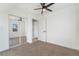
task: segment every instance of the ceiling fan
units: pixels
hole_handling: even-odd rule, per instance
[[[52,12],[52,10],[47,7],[49,7],[54,4],[56,3],[51,3],[47,5],[45,4],[47,3],[40,3],[42,7],[43,8],[37,8],[33,10],[38,10],[42,9],[41,14],[43,14],[43,12],[47,10],[48,11]]]

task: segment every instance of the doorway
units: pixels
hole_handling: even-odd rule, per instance
[[[12,48],[26,43],[25,29],[25,22],[23,18],[21,17],[20,17],[13,15],[9,14],[8,16],[9,22],[9,47]]]
[[[32,41],[34,42],[38,40],[39,34],[39,24],[38,20],[34,19],[32,19],[32,34],[33,40]]]

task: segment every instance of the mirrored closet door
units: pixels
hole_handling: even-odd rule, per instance
[[[8,16],[9,22],[9,47],[12,48],[23,44],[26,43],[25,29],[25,22],[23,18],[21,17],[20,17],[13,15],[9,14]]]

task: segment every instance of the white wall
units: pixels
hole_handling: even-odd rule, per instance
[[[27,22],[28,23],[27,26],[27,41],[28,43],[32,43],[32,18],[29,14]]]
[[[77,44],[76,45],[79,51],[79,4],[76,4],[77,8],[77,13],[76,11],[77,15]]]
[[[78,35],[79,35],[79,3],[78,5]],[[77,46],[79,50],[79,36],[78,36],[78,40],[77,43],[78,41]]]
[[[8,33],[9,35],[8,28],[8,20],[7,7],[6,9],[7,5],[8,4],[0,4],[0,51],[1,51],[5,50],[9,48],[9,38]]]
[[[58,44],[63,46],[72,48],[76,49],[76,9],[74,5],[70,5],[72,6],[69,6],[60,10],[60,11],[53,12],[52,14],[48,15],[47,20],[48,24],[47,22],[47,36],[48,42],[50,42]]]
[[[68,4],[65,5],[64,3],[63,8],[62,6],[61,8],[62,4],[59,4],[59,9],[58,7],[57,9],[58,5],[51,9],[54,11],[51,13],[48,12],[47,15],[43,16],[45,17],[46,16],[45,20],[46,18],[47,20],[47,41],[51,43],[52,43],[66,47],[67,47],[79,50],[77,47],[79,47],[75,45],[77,45],[77,34],[76,29],[77,31],[76,25],[77,17],[76,8],[75,4],[71,4],[67,5]],[[44,18],[40,18],[40,19],[44,20]],[[41,35],[42,35],[41,31],[40,34]],[[43,22],[41,20],[39,21]],[[41,25],[40,26],[41,28]]]

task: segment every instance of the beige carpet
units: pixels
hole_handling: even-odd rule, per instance
[[[0,53],[1,56],[79,56],[79,51],[74,50],[72,49],[66,48],[56,45],[44,42],[40,41],[36,41],[38,42],[35,42],[31,44],[26,43],[26,44],[23,45],[18,47],[12,48],[8,50],[1,52]]]

